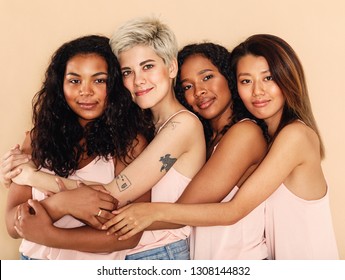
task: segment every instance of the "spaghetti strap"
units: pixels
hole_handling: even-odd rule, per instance
[[[241,120],[237,122],[240,123],[246,121],[250,121],[256,123],[257,125],[257,122],[253,119],[247,118],[243,118],[245,119],[241,119]]]
[[[182,112],[187,112],[194,116],[199,120],[199,119],[195,114],[188,110],[184,109],[181,110],[176,112],[170,116],[169,117],[159,128],[160,129],[158,129],[156,134],[158,134],[161,130],[173,117]]]

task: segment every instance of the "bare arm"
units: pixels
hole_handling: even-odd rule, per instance
[[[142,216],[142,211],[146,211],[143,220],[138,223],[143,224],[142,228],[136,229],[136,225],[133,225],[133,218],[126,217],[129,227],[134,233],[141,230],[149,225],[151,221],[160,221],[181,224],[187,224],[193,226],[205,226],[228,225],[234,224],[248,214],[264,201],[283,183],[288,182],[293,186],[298,186],[299,191],[310,198],[318,198],[324,194],[321,181],[321,190],[317,195],[314,191],[304,193],[302,186],[315,186],[316,182],[312,184],[305,182],[305,178],[313,179],[311,174],[306,175],[306,166],[315,163],[320,164],[318,145],[318,141],[310,140],[315,137],[306,136],[306,130],[311,130],[308,128],[297,128],[294,124],[288,126],[282,130],[276,139],[267,155],[259,166],[247,180],[243,184],[240,189],[231,201],[222,203],[192,204],[152,203],[148,209],[145,204],[135,205],[133,212],[135,217]],[[119,214],[116,218],[122,219]],[[131,234],[123,236],[124,239]],[[315,168],[308,168],[315,171]],[[297,188],[293,191],[297,192]]]
[[[304,136],[304,131],[297,131],[295,126],[289,125],[282,130],[276,139],[266,157],[254,172],[244,183],[236,195],[230,202],[217,204],[185,205],[187,204],[157,204],[154,210],[157,219],[159,220],[177,223],[183,223],[183,213],[190,213],[190,225],[195,226],[203,226],[226,225],[233,224],[240,220],[268,198],[281,184],[292,177],[297,168],[303,168],[310,154],[317,154],[318,150],[313,148],[308,138]],[[203,216],[208,219],[202,219]],[[297,184],[297,180],[293,183]]]
[[[235,186],[240,186],[243,182],[254,170],[261,161],[266,153],[267,147],[261,128],[251,121],[246,121],[233,125],[223,137],[214,153],[189,184],[177,202],[180,203],[196,203],[219,202],[226,197]],[[114,232],[124,227],[126,221],[126,217],[131,217],[132,222],[135,220],[138,227],[140,227],[140,223],[149,224],[149,230],[177,227],[179,226],[160,222],[150,224],[143,220],[147,219],[151,220],[154,216],[149,205],[139,211],[135,211],[135,207],[141,207],[138,205],[127,207],[125,211],[121,210],[121,214],[115,217],[105,224],[107,228],[113,223],[119,223],[109,231]],[[196,213],[181,213],[181,221],[183,218],[183,225],[189,225],[189,215],[193,215]],[[200,219],[207,219],[207,216],[201,216]],[[122,230],[121,233],[127,233]],[[129,229],[128,225],[125,229]]]
[[[162,178],[180,156],[187,152],[190,148],[190,146],[196,143],[200,143],[203,138],[203,131],[201,123],[193,116],[188,113],[180,113],[171,120],[172,125],[169,125],[158,134],[141,154],[118,175],[112,183],[104,185],[119,202],[119,206],[125,205],[135,200],[148,191]],[[29,185],[34,186],[41,190],[48,190],[54,192],[59,191],[55,181],[55,176],[39,171],[37,172],[26,164],[22,165],[23,172],[13,179],[17,182],[25,183]],[[68,179],[62,179],[67,189],[71,189],[76,188],[76,182]],[[195,170],[190,171],[194,175],[201,166],[191,165]]]
[[[126,205],[128,201],[132,201],[136,199],[141,195],[151,189],[166,173],[174,164],[178,165],[178,161],[183,154],[190,152],[192,144],[200,149],[199,157],[203,159],[195,163],[191,163],[189,173],[184,175],[192,177],[200,168],[203,164],[205,155],[203,137],[203,132],[201,124],[196,118],[188,113],[182,113],[177,115],[171,120],[172,124],[163,129],[152,141],[142,153],[116,177],[114,181],[105,186],[119,201],[119,206]]]
[[[94,229],[86,226],[77,228],[67,229],[60,228],[53,226],[52,222],[48,214],[39,202],[31,200],[28,206],[23,205],[19,211],[20,219],[15,221],[15,223],[18,233],[22,237],[26,239],[46,246],[64,249],[69,249],[88,252],[99,253],[103,252],[107,253],[131,248],[135,247],[141,238],[141,233],[126,241],[120,241],[113,235],[108,235],[103,231]],[[35,216],[29,213],[29,207],[33,208],[35,212]]]

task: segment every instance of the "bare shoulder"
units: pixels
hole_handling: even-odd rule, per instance
[[[313,145],[319,145],[319,139],[315,131],[305,124],[299,121],[296,121],[292,123],[285,126],[279,133],[276,140],[287,142],[298,145],[304,144],[308,145],[312,144]]]
[[[264,147],[268,146],[262,130],[261,127],[254,122],[250,120],[246,120],[246,121],[239,122],[233,125],[225,134],[222,140],[223,142],[231,140],[234,141],[248,145],[251,143],[255,145],[259,145]]]
[[[285,151],[286,154],[292,157],[298,158],[302,161],[304,161],[308,158],[319,157],[320,153],[320,142],[318,137],[315,131],[303,123],[297,121],[285,126],[279,133],[274,141],[272,145],[271,150],[275,150],[278,152]]]
[[[190,133],[196,132],[199,130],[203,132],[203,129],[201,121],[199,120],[197,116],[190,112],[186,111],[183,111],[173,116],[165,126],[164,129],[179,130],[183,129],[185,133],[191,132]]]

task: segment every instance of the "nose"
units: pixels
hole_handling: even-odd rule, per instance
[[[201,96],[205,94],[206,93],[206,89],[205,88],[201,86],[195,85],[194,97],[196,98]]]
[[[136,74],[135,72],[134,80],[134,84],[137,86],[139,86],[145,83],[146,80],[145,79],[144,75],[142,73],[138,72]]]
[[[253,94],[253,97],[260,95],[264,95],[264,88],[262,83],[258,81],[259,82],[254,82],[252,96]]]
[[[81,96],[88,95],[92,95],[94,94],[92,86],[90,83],[83,83],[80,88],[79,93]]]

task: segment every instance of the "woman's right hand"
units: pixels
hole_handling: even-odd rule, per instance
[[[0,182],[7,188],[9,187],[12,182],[12,181],[15,177],[21,173],[22,169],[20,166],[21,165],[29,162],[31,158],[31,155],[26,154],[22,152],[19,145],[17,144],[7,152],[4,154],[1,160],[0,173]]]
[[[71,215],[76,218],[93,227],[99,229],[101,228],[103,223],[114,217],[114,214],[110,213],[117,207],[117,200],[107,191],[101,186],[103,185],[87,186],[85,184],[78,182],[78,188],[71,190],[61,192],[55,195],[55,197],[59,197],[60,200],[59,205],[64,207],[64,213]],[[61,185],[60,188],[61,191]]]

